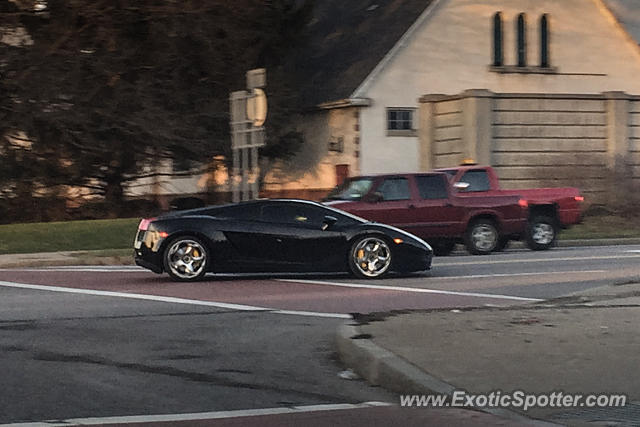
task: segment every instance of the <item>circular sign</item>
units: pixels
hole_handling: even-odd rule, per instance
[[[262,126],[266,120],[267,112],[267,100],[266,95],[262,89],[257,88],[253,90],[252,96],[247,99],[246,109],[246,113],[249,120],[253,122],[253,126],[258,127]]]

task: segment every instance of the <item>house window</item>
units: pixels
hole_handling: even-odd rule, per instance
[[[526,67],[527,63],[526,58],[526,26],[525,13],[518,14],[517,23],[517,67]]]
[[[502,15],[499,11],[493,16],[493,66],[498,67],[503,66],[504,64],[503,52]]]
[[[182,173],[189,172],[193,166],[192,162],[190,160],[183,158],[176,158],[172,159],[172,172],[175,173]]]
[[[540,19],[540,41],[541,45],[540,50],[540,67],[545,68],[550,68],[549,49],[549,27],[548,16],[547,14],[543,14]]]
[[[413,123],[414,119],[414,109],[410,108],[387,108],[387,136],[416,136],[416,131]]]
[[[548,13],[541,15],[539,19],[539,32],[540,36],[539,63],[532,65],[528,65],[527,52],[527,25],[525,13],[520,13],[516,16],[515,23],[515,64],[504,64],[504,46],[503,17],[501,12],[496,12],[493,16],[492,20],[493,30],[492,34],[493,38],[493,53],[492,60],[488,70],[503,74],[513,73],[522,74],[554,74],[558,73],[557,67],[552,67],[550,63],[550,26]]]
[[[342,136],[338,137],[334,136],[331,136],[329,140],[329,151],[342,153],[344,150],[344,139]]]

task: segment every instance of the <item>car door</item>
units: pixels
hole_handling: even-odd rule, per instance
[[[411,231],[415,234],[423,238],[456,236],[462,233],[461,227],[463,223],[464,212],[463,208],[452,203],[448,193],[448,188],[447,177],[443,174],[425,174],[414,176],[416,187],[418,191],[418,197],[414,202],[414,209],[416,217],[419,218],[419,223]]]
[[[228,254],[228,263],[238,269],[245,271],[263,271],[276,265],[272,255],[276,249],[272,230],[270,225],[261,221],[262,205],[261,203],[235,205],[215,212],[215,216],[222,220],[217,226],[226,238],[227,244],[221,246]]]
[[[333,264],[346,239],[345,235],[340,231],[338,226],[323,230],[323,220],[328,211],[323,208],[309,203],[289,201],[290,202],[276,202],[263,206],[261,220],[265,225],[261,238],[261,247],[268,248],[265,256],[266,262],[278,264],[279,270],[293,271],[306,270],[322,270]]]

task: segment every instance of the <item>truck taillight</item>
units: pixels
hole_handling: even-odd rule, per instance
[[[575,196],[574,199],[579,202],[583,202],[585,200],[584,196]]]
[[[146,219],[142,219],[139,224],[138,229],[142,231],[144,231],[148,230],[149,224],[157,218],[148,218]]]
[[[525,199],[519,199],[518,204],[520,206],[524,208],[528,207],[528,201]]]

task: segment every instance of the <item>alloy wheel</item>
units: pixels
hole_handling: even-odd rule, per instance
[[[206,250],[201,243],[191,239],[179,239],[170,246],[166,253],[167,266],[172,276],[182,280],[194,280],[204,275],[207,262],[207,254]]]
[[[387,243],[380,238],[374,237],[366,237],[358,242],[353,248],[352,253],[352,261],[358,273],[364,276],[373,278],[383,275],[389,268],[391,264],[391,251]]]

